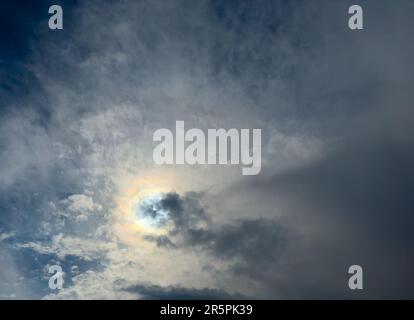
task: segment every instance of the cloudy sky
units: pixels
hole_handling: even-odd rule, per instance
[[[2,1],[0,8],[0,298],[49,299],[113,299],[218,298],[313,299],[414,298],[414,129],[413,123],[414,43],[414,1],[243,0],[233,1],[212,0]],[[184,120],[187,128],[262,128],[262,170],[257,176],[243,176],[239,166],[189,165],[158,166],[153,163],[153,132],[160,127],[174,129],[176,120]],[[348,7],[358,1],[364,8],[364,31],[351,31],[348,27]],[[355,264],[364,267],[364,290],[351,292],[348,287],[348,267]],[[53,4],[63,5],[64,30],[48,29],[48,7]],[[59,264],[65,273],[63,290],[50,290],[48,267]]]

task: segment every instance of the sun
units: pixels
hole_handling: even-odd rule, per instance
[[[139,222],[146,225],[149,228],[164,228],[168,226],[170,219],[170,213],[168,209],[163,206],[163,200],[165,196],[165,193],[159,193],[143,199],[137,204],[136,212],[136,216]]]
[[[169,218],[169,212],[162,206],[161,201],[165,194],[176,190],[175,185],[176,180],[174,175],[165,175],[159,176],[153,175],[149,178],[135,178],[130,180],[125,188],[121,189],[115,200],[115,207],[113,211],[113,219],[112,223],[115,233],[120,240],[125,243],[135,245],[143,245],[146,236],[160,236],[167,235],[171,226]]]

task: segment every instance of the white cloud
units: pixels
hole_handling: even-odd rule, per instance
[[[59,259],[63,259],[68,255],[74,255],[88,261],[102,258],[108,250],[114,249],[116,244],[108,242],[97,241],[96,239],[88,239],[69,236],[65,236],[61,234],[52,237],[54,238],[49,243],[39,242],[31,242],[16,244],[16,248],[28,248],[42,254],[56,255]]]
[[[2,242],[6,240],[7,239],[14,237],[16,234],[13,232],[6,232],[4,233],[0,233],[0,242]]]

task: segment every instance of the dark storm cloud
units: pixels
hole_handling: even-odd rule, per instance
[[[410,123],[413,116],[409,95],[400,95],[391,100],[392,111],[387,105],[381,105],[374,114],[370,113],[358,120],[358,126],[340,141],[324,156],[303,167],[290,172],[252,181],[234,187],[226,196],[231,197],[235,194],[253,196],[256,200],[256,204],[263,203],[283,211],[284,215],[277,223],[269,219],[245,220],[232,224],[185,230],[185,244],[203,247],[219,259],[239,258],[242,262],[233,265],[233,272],[246,275],[262,283],[271,297],[276,293],[288,298],[412,298],[414,294],[411,273],[414,267],[414,238],[412,232],[414,225],[414,203],[412,193],[414,189],[414,133]],[[365,290],[355,294],[347,288],[347,268],[353,264],[361,264],[365,272]]]
[[[281,278],[266,279],[270,286],[277,286],[285,297],[312,297],[319,298],[338,297],[393,298],[412,298],[414,294],[414,283],[411,274],[414,267],[414,239],[412,231],[414,227],[414,202],[412,192],[414,188],[414,150],[413,131],[410,122],[413,112],[401,104],[393,110],[393,115],[374,116],[379,123],[366,129],[357,130],[323,158],[307,166],[289,173],[279,175],[236,188],[242,193],[247,192],[255,195],[259,201],[281,206],[285,212],[282,222],[288,229],[293,239],[296,232],[297,241],[288,242],[280,259],[289,261],[285,267],[277,266]],[[360,264],[365,269],[365,290],[355,296],[345,286],[347,268],[353,264]],[[260,273],[254,273],[253,276],[259,277]]]
[[[203,228],[198,228],[188,229],[180,235],[185,237],[184,246],[199,246],[207,250],[218,258],[223,259],[241,258],[249,263],[258,263],[267,259],[272,260],[275,258],[274,252],[278,252],[283,246],[284,238],[284,230],[279,224],[272,220],[268,219],[256,219],[252,220],[240,220],[232,223],[216,226],[210,224]]]
[[[168,217],[167,222],[172,222],[173,226],[168,236],[146,236],[146,240],[153,241],[160,247],[175,247],[189,244],[192,245],[197,245],[210,242],[211,238],[211,234],[209,228],[209,223],[210,219],[206,210],[200,202],[203,197],[203,193],[189,192],[181,196],[173,191],[164,195],[158,202],[159,209],[168,212]]]
[[[200,204],[203,195],[192,192],[181,197],[175,193],[169,193],[160,201],[164,209],[169,211],[171,218],[174,222],[175,228],[171,230],[169,236],[146,236],[147,240],[155,242],[158,246],[176,249],[183,248],[187,250],[204,250],[215,259],[232,262],[231,272],[250,277],[255,280],[268,281],[265,277],[270,275],[279,258],[284,254],[287,238],[286,229],[274,220],[270,219],[245,219],[226,224],[216,225],[210,221],[207,210],[203,209]]]
[[[136,285],[123,289],[126,291],[137,294],[145,299],[170,300],[215,300],[238,299],[246,298],[239,295],[231,295],[223,291],[212,289],[195,289],[176,287],[173,286],[163,287],[155,285]]]
[[[243,220],[237,221],[232,224],[225,225],[218,227],[211,223],[209,215],[206,209],[200,203],[203,198],[203,194],[194,192],[190,192],[181,196],[176,193],[166,193],[159,202],[160,207],[168,212],[169,218],[173,223],[174,227],[170,232],[171,237],[177,236],[184,237],[185,240],[184,245],[199,245],[208,247],[218,256],[224,256],[231,257],[240,255],[252,260],[263,254],[266,255],[270,248],[278,247],[279,241],[282,237],[283,231],[277,224],[269,219],[259,219]],[[160,237],[147,237],[147,239],[156,241],[160,246],[172,244],[171,240],[164,236]]]
[[[174,192],[163,194],[161,199],[157,203],[158,209],[168,212],[168,218],[174,225],[173,233],[192,229],[199,223],[208,221],[207,213],[200,203],[203,196],[201,193],[191,192],[186,193],[182,196]]]
[[[175,248],[176,246],[170,239],[169,237],[165,236],[154,236],[148,235],[144,237],[146,240],[155,242],[159,247],[168,247]]]
[[[414,52],[410,31],[412,22],[413,3],[408,1],[400,1],[398,6],[389,7],[379,2],[368,2],[364,7],[367,25],[363,33],[357,35],[350,33],[345,29],[335,31],[342,40],[338,43],[321,33],[321,57],[316,57],[312,65],[318,67],[302,77],[303,85],[297,106],[309,108],[300,113],[326,135],[333,142],[320,158],[300,168],[270,177],[260,177],[248,183],[236,186],[226,194],[227,198],[246,195],[253,197],[266,209],[274,207],[275,215],[283,215],[279,222],[288,230],[289,240],[285,242],[285,249],[279,256],[279,262],[268,268],[257,270],[251,265],[251,275],[265,284],[270,295],[278,294],[287,298],[410,298],[414,297],[412,272],[414,265],[414,239],[412,235],[414,224],[414,203],[412,193],[414,186],[414,134],[410,120],[413,116],[413,93],[410,87],[413,82],[414,65],[410,57]],[[364,269],[365,283],[363,292],[352,292],[347,288],[348,266],[359,263]],[[331,32],[335,24],[331,19],[339,18],[340,7],[346,8],[347,2],[330,2],[327,9],[331,10],[331,15],[325,15],[321,26],[328,22]],[[327,73],[340,75],[340,79],[328,81]],[[384,34],[393,34],[392,39]],[[346,50],[351,47],[353,54]]]
[[[279,251],[283,247],[284,237],[284,231],[282,227],[272,220],[266,219],[258,219],[254,220],[243,220],[233,224],[223,226],[217,231],[213,232],[211,248],[212,252],[217,256],[224,259],[236,257],[240,257],[244,259],[249,263],[260,263],[266,260],[272,260],[276,258],[274,253]]]

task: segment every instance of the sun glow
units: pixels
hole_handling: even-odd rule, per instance
[[[162,177],[154,175],[150,178],[135,178],[126,183],[127,187],[122,188],[115,200],[116,206],[114,209],[114,229],[120,240],[128,244],[143,244],[149,242],[142,240],[147,236],[160,236],[165,235],[169,232],[168,213],[162,209],[159,203],[164,194],[173,191],[177,191],[175,176],[171,175],[163,174]]]

